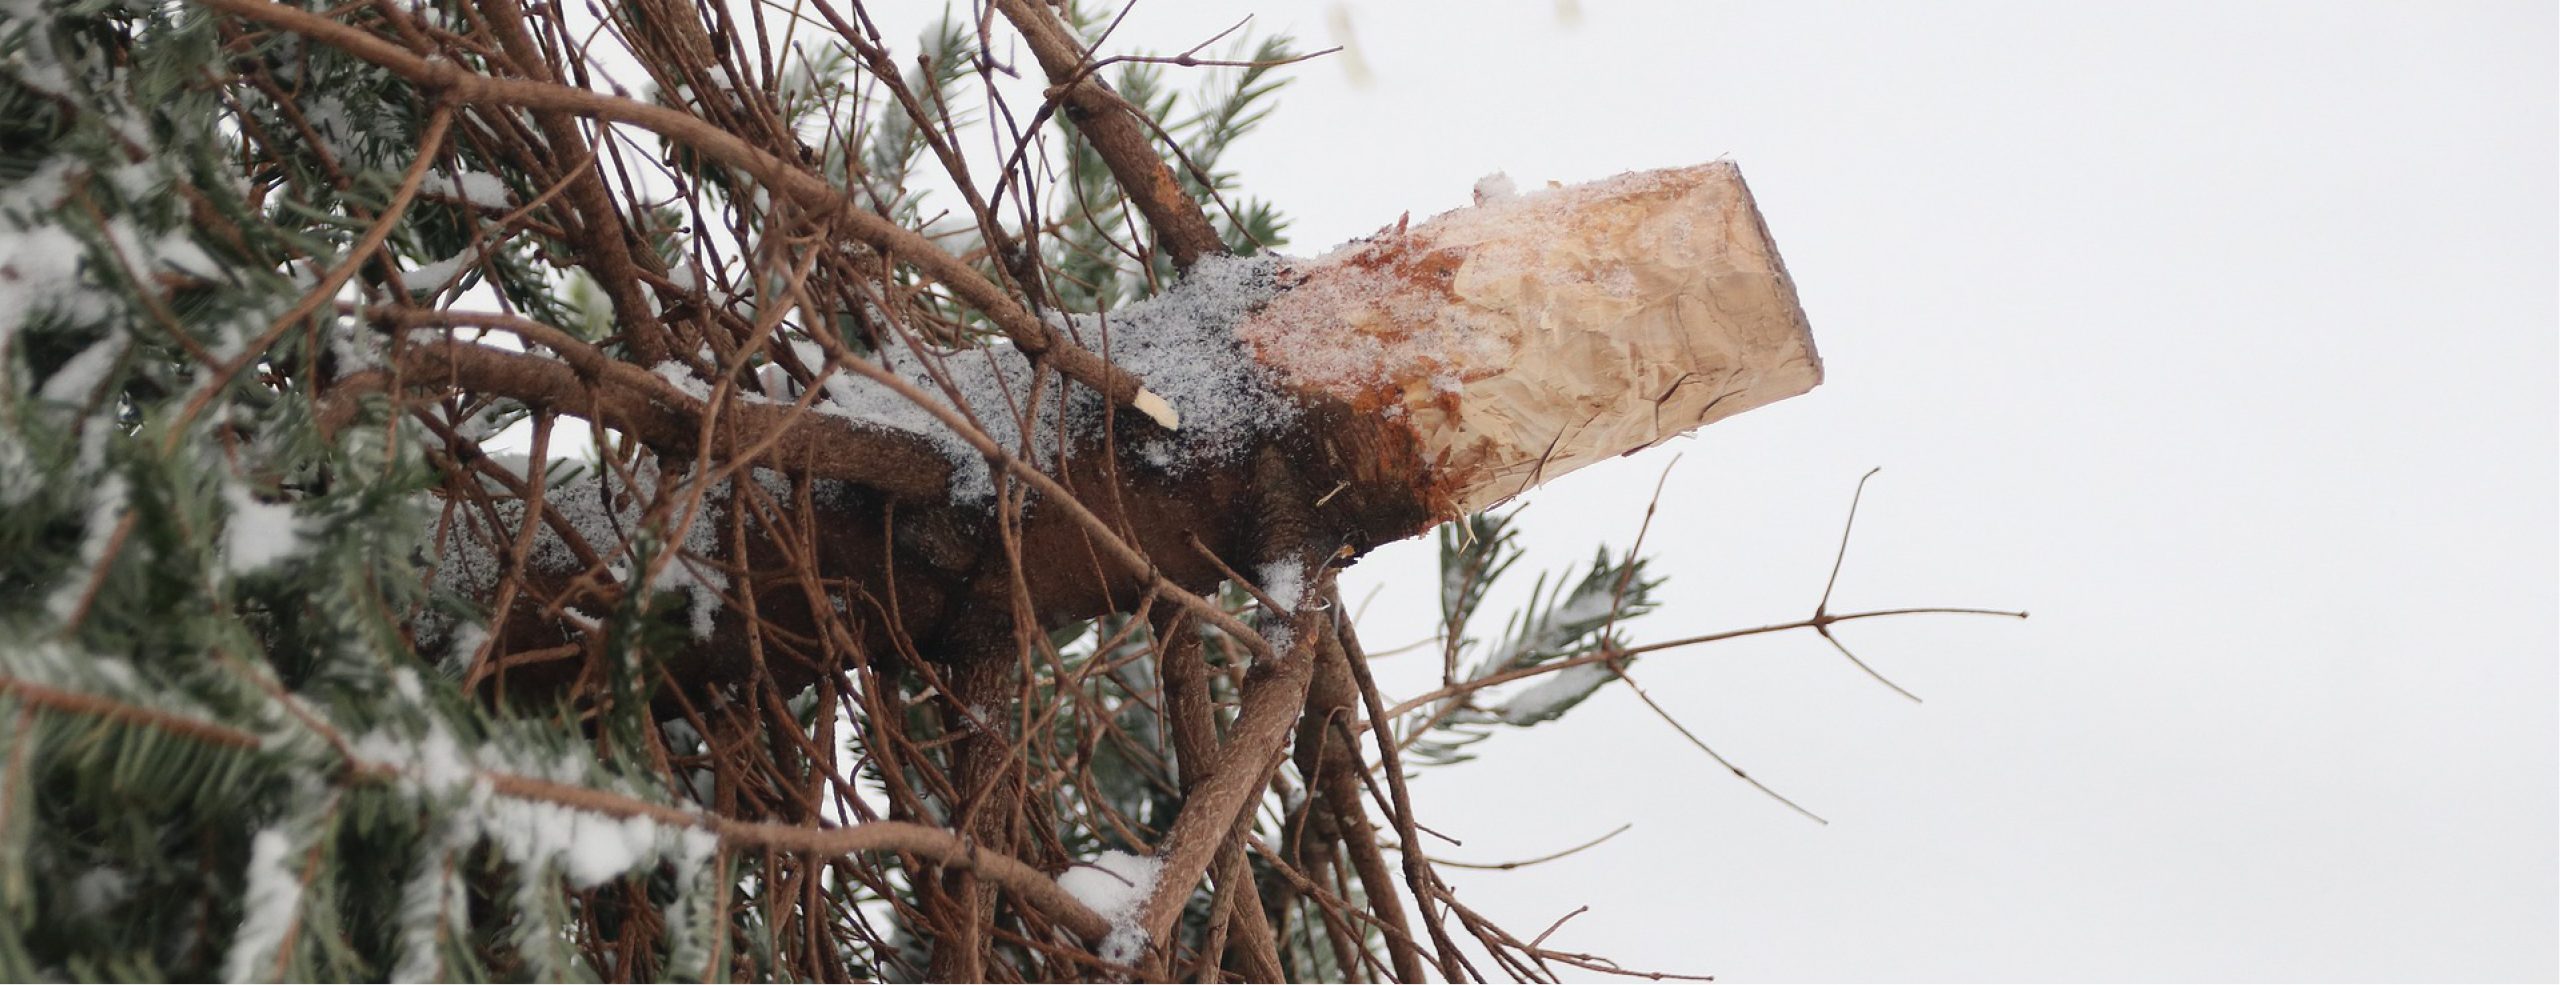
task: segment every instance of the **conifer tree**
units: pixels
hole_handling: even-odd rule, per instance
[[[1627,669],[1631,626],[1662,592],[1636,555],[1604,551],[1495,631],[1476,609],[1519,556],[1507,519],[1479,512],[1441,528],[1446,687],[1390,707],[1331,591],[1343,562],[1450,514],[1384,461],[1411,450],[1352,404],[1310,406],[1274,386],[1227,332],[1289,281],[1281,209],[1246,194],[1224,153],[1270,111],[1295,50],[1285,38],[1222,38],[1176,56],[1110,56],[1108,11],[997,0],[899,38],[852,0],[788,5],[392,0],[319,7],[265,0],[7,0],[0,19],[0,975],[14,979],[1396,979],[1566,976],[1614,966],[1517,936],[1458,902],[1421,852],[1406,772],[1464,759],[1477,737],[1555,719]]]

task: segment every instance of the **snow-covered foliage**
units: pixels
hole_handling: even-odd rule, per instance
[[[670,803],[659,786],[609,765],[575,719],[494,710],[418,655],[410,633],[423,616],[476,631],[433,605],[420,573],[431,556],[424,432],[373,402],[327,432],[306,380],[314,363],[354,354],[352,321],[327,312],[297,323],[278,319],[344,252],[417,151],[417,107],[377,70],[317,46],[276,42],[290,52],[228,48],[215,23],[183,5],[15,3],[0,11],[0,722],[0,978],[450,980],[488,977],[488,929],[513,928],[512,977],[588,978],[565,893],[634,881],[690,906],[665,949],[699,969],[719,929],[714,841],[699,829],[493,790],[493,777],[524,777],[652,805]],[[266,57],[328,96],[305,105],[304,130],[270,100],[229,105],[205,80],[231,57]],[[259,188],[235,174],[243,123],[312,138],[309,174],[269,173]],[[449,206],[420,206],[409,232],[419,253],[458,255],[463,237]],[[447,180],[458,207],[502,207],[507,197],[492,175],[464,171]],[[659,584],[698,595],[717,577],[670,564]]]

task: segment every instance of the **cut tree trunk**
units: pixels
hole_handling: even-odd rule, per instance
[[[1310,399],[1339,401],[1409,432],[1420,456],[1410,473],[1434,520],[1474,513],[1591,462],[1642,449],[1716,420],[1807,391],[1820,382],[1821,366],[1792,283],[1736,166],[1722,163],[1625,175],[1591,184],[1518,195],[1497,180],[1480,187],[1478,206],[1351,244],[1294,269],[1300,280],[1238,330],[1256,352]]]
[[[1305,565],[1337,562],[1500,502],[1585,464],[1633,451],[1817,385],[1821,366],[1792,284],[1737,168],[1722,162],[1523,193],[1480,185],[1479,204],[1412,226],[1401,223],[1312,260],[1205,260],[1190,282],[1221,263],[1239,287],[1198,308],[1218,311],[1230,359],[1252,359],[1263,405],[1185,389],[1165,363],[1142,371],[1184,420],[1169,436],[1155,420],[1098,408],[1093,426],[1061,425],[1003,445],[1037,463],[994,467],[1010,494],[916,495],[913,481],[892,490],[836,481],[849,470],[798,468],[784,451],[728,466],[771,465],[755,482],[712,488],[699,520],[718,532],[676,561],[692,573],[654,583],[718,605],[701,638],[667,669],[695,695],[761,672],[788,691],[835,669],[824,609],[837,609],[870,659],[945,662],[1020,654],[1031,633],[1183,593],[1208,593],[1231,570],[1275,590],[1314,582]],[[579,650],[564,608],[592,612],[603,580],[552,551],[538,552],[532,581],[549,583],[516,599],[486,653]],[[561,489],[553,498],[564,512],[631,514],[684,484],[663,480]],[[518,663],[492,679],[498,686],[537,685],[600,672],[601,649],[588,645],[585,657]],[[516,531],[504,515],[460,539],[464,567],[502,570]],[[963,489],[979,452],[940,436],[953,467],[938,489]],[[1070,404],[1054,377],[1034,399]],[[750,648],[741,611],[752,611],[762,632]],[[674,473],[690,465],[681,446],[661,460]],[[965,407],[981,420],[1018,409]],[[1015,351],[951,356],[1015,360]],[[1111,332],[1109,316],[1078,331]],[[826,412],[833,390],[803,413]],[[844,428],[845,414],[810,425]]]

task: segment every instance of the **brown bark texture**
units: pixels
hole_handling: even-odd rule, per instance
[[[553,7],[502,0],[431,19],[390,3],[312,11],[264,0],[198,0],[245,49],[284,35],[379,69],[435,115],[393,209],[447,209],[469,238],[440,284],[373,234],[276,334],[332,303],[363,336],[315,367],[321,424],[425,442],[440,479],[432,578],[449,603],[416,612],[416,639],[496,707],[556,707],[595,724],[599,752],[643,758],[759,853],[760,896],[802,977],[852,977],[851,953],[939,978],[1268,978],[1313,967],[1366,978],[1480,977],[1448,929],[1462,925],[1512,974],[1572,956],[1506,935],[1455,901],[1412,845],[1419,835],[1398,767],[1379,779],[1362,743],[1394,767],[1382,702],[1331,584],[1367,551],[1505,501],[1558,475],[1813,388],[1822,368],[1786,269],[1738,168],[1726,161],[1523,191],[1489,179],[1472,206],[1296,259],[1256,250],[1179,140],[1109,83],[1089,25],[1042,3],[1000,0],[953,34],[962,51],[893,52],[860,3],[809,5],[860,84],[852,122],[808,116],[752,41],[770,28],[758,11],[648,0],[604,11],[606,31]],[[1112,914],[1037,880],[1076,872],[1094,844],[1121,844],[1153,860],[1156,881]],[[909,143],[968,214],[938,223],[865,156],[884,132]],[[990,170],[941,87],[976,74],[1008,153]],[[607,318],[575,326],[524,263],[570,268],[598,289]],[[602,36],[630,49],[655,95],[596,82],[580,53]],[[795,840],[773,832],[884,823],[896,837]],[[1141,299],[1062,310],[1104,282],[1153,285]],[[634,742],[602,724],[637,703],[662,730]],[[830,899],[857,889],[887,908],[901,935]],[[1103,798],[1106,757],[1156,789]],[[1050,155],[1088,155],[1096,182],[1056,180]],[[282,94],[276,66],[243,58],[241,85]],[[1037,74],[1038,105],[1002,103],[1009,74]],[[504,194],[455,190],[474,171],[506,175]],[[493,422],[517,424],[531,447],[499,454]],[[1275,789],[1294,806],[1276,827],[1263,816]],[[292,141],[251,134],[263,154],[299,153]],[[333,299],[351,276],[367,300]]]

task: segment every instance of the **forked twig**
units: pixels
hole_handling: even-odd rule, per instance
[[[1916,703],[1923,699],[1887,678],[1850,651],[1831,632],[1828,605],[1842,567],[1856,515],[1866,483],[1882,469],[1877,467],[1871,469],[1860,478],[1844,525],[1835,560],[1813,618],[1812,627],[1843,656],[1868,675],[1904,697]]]

